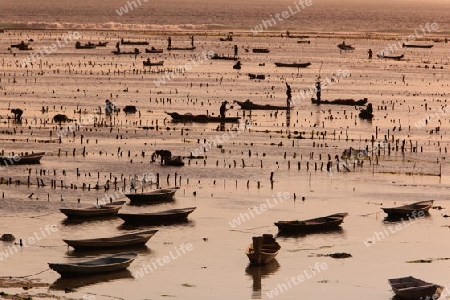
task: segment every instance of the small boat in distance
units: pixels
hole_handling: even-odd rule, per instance
[[[161,224],[170,224],[182,222],[186,221],[190,213],[192,213],[197,207],[189,207],[187,208],[173,209],[169,210],[151,213],[121,213],[117,215],[126,223],[141,224],[154,224],[152,225]]]
[[[38,164],[39,164],[41,159],[45,154],[47,152],[42,152],[32,153],[24,152],[26,153],[16,154],[13,153],[9,156],[0,156],[0,165],[4,165],[8,166],[15,165]]]
[[[152,62],[149,60],[145,61],[143,61],[143,66],[162,66],[164,65],[164,61]]]
[[[289,108],[286,106],[280,106],[267,104],[265,105],[256,104],[251,101],[249,99],[245,101],[239,101],[235,100],[234,102],[238,104],[241,108],[243,110],[286,110]]]
[[[342,50],[346,51],[350,51],[355,50],[355,47],[350,45],[344,44],[346,43],[340,43],[342,44],[338,44],[337,47]]]
[[[377,57],[381,59],[386,59],[401,60],[403,57],[404,59],[404,54],[398,55],[391,55],[377,54]]]
[[[140,193],[129,193],[124,195],[130,199],[130,205],[138,205],[158,203],[172,200],[174,195],[177,190],[177,188],[169,188],[165,189],[158,189],[153,191]]]
[[[258,74],[248,73],[249,79],[258,79],[263,80],[265,79],[265,75],[263,74]]]
[[[305,220],[281,221],[273,223],[278,227],[279,231],[300,232],[310,232],[334,229],[340,226],[344,219],[349,213],[337,213],[328,216],[316,218]]]
[[[421,201],[410,204],[392,208],[382,208],[383,211],[390,216],[407,215],[412,215],[414,211],[418,212],[422,212],[427,213],[432,206],[434,201],[435,200],[424,200],[426,201]],[[417,215],[414,217],[418,217]]]
[[[424,48],[428,49],[433,47],[435,45],[431,44],[422,45],[418,44],[406,44],[404,42],[402,46],[405,48]]]
[[[276,241],[272,234],[263,234],[263,236],[253,237],[253,242],[246,248],[245,252],[250,261],[251,264],[258,265],[262,265],[267,264],[274,260],[278,253],[281,247]]]
[[[439,298],[444,287],[439,285],[423,281],[423,280],[411,276],[398,278],[388,279],[388,281],[395,295],[401,299],[410,300],[437,299]]]
[[[302,63],[283,63],[275,62],[275,65],[278,67],[290,67],[301,68],[305,68],[311,65],[311,63],[310,62]]]
[[[109,42],[103,42],[99,41],[96,45],[98,47],[106,47]]]
[[[158,230],[148,230],[144,231],[126,234],[118,236],[104,238],[82,239],[77,240],[63,239],[65,243],[77,250],[93,250],[102,249],[123,248],[144,245],[149,239],[155,235]]]
[[[75,47],[77,49],[95,49],[96,47],[96,45],[90,42],[87,43],[83,45],[79,42],[81,41],[77,41]]]
[[[267,48],[253,48],[252,51],[254,53],[268,53],[271,51]]]
[[[122,37],[121,42],[121,44],[124,45],[149,45],[149,42],[145,41],[130,41],[132,40],[125,41]]]
[[[368,99],[367,98],[363,98],[358,100],[350,99],[345,99],[325,100],[320,100],[320,101],[314,98],[311,98],[311,102],[318,105],[321,104],[340,105],[344,105],[361,106],[365,105],[368,101]]]
[[[153,47],[151,47],[151,49],[146,48],[145,51],[145,53],[163,53],[163,49],[157,49]]]
[[[63,277],[67,277],[86,276],[94,274],[103,273],[107,273],[120,270],[125,269],[132,263],[137,256],[137,253],[123,253],[121,254],[116,254],[114,255],[101,257],[93,260],[71,263],[50,263],[48,264],[51,269],[59,273]]]
[[[231,56],[219,55],[216,53],[213,54],[215,55],[209,56],[210,59],[217,60],[231,60],[235,61],[238,60],[238,57],[235,56]]]
[[[18,44],[14,44],[9,47],[13,48],[17,48],[22,51],[27,50],[33,50],[33,49],[28,43],[24,43],[22,40],[22,42]]]
[[[239,122],[240,117],[228,117],[222,118],[219,116],[197,115],[193,115],[189,113],[184,114],[182,115],[176,112],[165,112],[172,117],[172,122],[194,123],[235,123]]]
[[[126,201],[118,201],[102,205],[82,208],[74,208],[72,209],[66,208],[61,209],[59,210],[69,218],[75,218],[79,219],[94,218],[116,215],[122,207]]]

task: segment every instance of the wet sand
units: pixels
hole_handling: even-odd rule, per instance
[[[445,114],[419,129],[413,124],[446,106],[448,83],[448,44],[438,42],[431,50],[403,49],[405,61],[368,60],[366,54],[369,47],[375,52],[386,47],[388,40],[362,38],[346,39],[346,43],[357,46],[354,52],[340,53],[336,45],[343,40],[339,37],[310,37],[311,44],[298,44],[296,40],[277,37],[236,37],[234,42],[219,42],[219,36],[200,35],[196,39],[197,50],[166,52],[160,55],[113,56],[111,52],[117,39],[111,37],[105,49],[83,50],[67,47],[43,58],[42,67],[20,68],[14,63],[28,55],[22,51],[14,56],[3,50],[1,112],[2,148],[3,152],[47,151],[40,165],[14,165],[2,169],[2,232],[24,239],[38,234],[43,239],[2,260],[1,276],[26,276],[47,270],[47,263],[89,259],[101,253],[80,254],[68,249],[62,239],[112,236],[139,229],[123,225],[119,218],[79,223],[67,222],[58,208],[89,206],[114,193],[112,184],[105,192],[105,185],[117,179],[117,188],[128,187],[132,177],[158,173],[161,186],[180,185],[174,202],[146,207],[125,206],[120,212],[149,212],[178,207],[197,206],[185,224],[154,227],[160,230],[143,249],[136,249],[139,256],[126,272],[74,281],[58,279],[60,275],[50,270],[31,277],[49,285],[51,294],[77,299],[159,299],[170,297],[189,299],[269,298],[266,293],[293,276],[313,272],[315,263],[326,263],[327,269],[280,293],[279,299],[295,299],[299,294],[318,299],[392,299],[387,278],[411,275],[446,286],[447,259],[448,245],[440,239],[447,231],[446,193],[449,183],[446,155],[448,145],[448,122]],[[234,104],[227,116],[238,116],[252,124],[243,132],[233,131],[235,136],[222,143],[216,137],[239,126],[227,124],[222,132],[217,124],[173,124],[165,111],[218,114],[220,102],[251,99],[255,103],[283,105],[286,101],[285,81],[291,85],[294,94],[313,85],[318,71],[324,80],[341,70],[350,70],[351,77],[341,80],[322,92],[323,99],[367,97],[374,107],[375,117],[371,123],[358,118],[358,108],[351,106],[315,106],[307,100],[299,102],[291,112],[291,127],[286,127],[286,112],[262,111],[243,112]],[[249,267],[244,251],[252,236],[267,233],[278,234],[274,221],[317,217],[339,212],[349,212],[340,231],[303,236],[278,236],[282,248],[275,264],[256,271]],[[387,227],[381,207],[393,206],[433,198],[444,210],[431,210],[430,215],[367,246],[364,242]],[[141,62],[151,56],[152,61],[165,60],[164,68],[182,65],[206,50],[232,56],[234,43],[238,45],[243,69],[232,70],[234,62],[207,60],[159,88],[153,83],[161,74],[144,71]],[[185,159],[185,167],[167,167],[151,162],[151,154],[157,149],[169,149],[175,155],[190,156],[205,141],[221,145],[205,152],[206,159]],[[367,146],[374,151],[361,167],[349,163],[350,172],[337,171],[334,157],[349,147],[361,149]],[[34,48],[51,43],[61,32],[8,32],[2,37],[0,49],[6,49],[21,34],[39,41]],[[183,244],[192,244],[193,249],[137,280],[135,274],[142,267],[177,250]],[[122,112],[110,118],[98,112],[108,98],[120,107],[136,105],[140,113],[127,116]],[[66,114],[71,118],[92,120],[75,131],[70,123],[60,127],[50,121],[56,113]],[[312,65],[305,69],[276,68],[273,62],[311,61]],[[16,106],[24,109],[22,125],[6,118]],[[83,32],[83,40],[105,40],[105,33]],[[165,38],[158,36],[147,36],[155,48],[165,48]],[[319,256],[337,252],[351,253],[353,258],[339,259]],[[173,43],[179,46],[189,46],[188,36],[177,36]],[[382,148],[379,153],[371,141],[387,141],[392,149]],[[266,74],[266,80],[256,81],[248,79],[247,73]],[[58,230],[42,237],[42,228],[55,224]],[[250,48],[269,47],[269,54],[253,54]],[[273,206],[259,215],[254,209],[265,202]],[[229,223],[245,214],[250,216],[241,224],[234,227]],[[289,199],[276,202],[278,192],[289,193]],[[417,259],[434,259],[432,263],[405,263]],[[333,163],[332,172],[325,172],[329,155]],[[0,242],[0,251],[7,250],[10,243]],[[57,132],[70,133],[59,142]],[[66,294],[64,288],[75,288],[74,292]],[[127,37],[145,39],[145,35]],[[42,114],[42,106],[50,108]]]

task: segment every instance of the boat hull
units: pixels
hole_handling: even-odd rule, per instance
[[[239,101],[235,100],[234,102],[238,104],[241,108],[243,110],[287,110],[288,108],[287,106],[283,106],[267,105],[263,105],[255,104],[252,102],[243,101]]]
[[[79,240],[74,240],[64,239],[63,241],[73,248],[77,250],[87,250],[110,249],[125,248],[143,245],[153,236],[155,235],[158,230],[150,230],[108,238],[85,239]]]
[[[301,221],[296,220],[292,221],[279,221],[274,223],[278,228],[279,231],[286,232],[310,232],[325,231],[335,229],[339,227],[342,223],[347,213],[339,213],[333,215]]]
[[[160,189],[162,190],[158,190],[146,193],[125,194],[125,196],[129,198],[130,200],[130,205],[139,205],[157,203],[172,200],[175,194],[176,190],[174,189]]]
[[[308,62],[306,63],[277,63],[276,61],[275,65],[278,67],[288,67],[301,68],[305,68],[311,65],[312,64]]]
[[[362,106],[367,104],[368,100],[367,98],[359,99],[360,100],[348,99],[344,99],[326,100],[322,100],[318,101],[317,99],[312,98],[311,101],[314,104],[320,104],[339,105],[343,105]]]
[[[407,205],[391,208],[382,208],[383,211],[390,216],[405,216],[409,215],[413,216],[418,217],[417,212],[420,212],[427,213],[432,206],[434,201],[435,200],[425,200],[427,201],[422,201]]]
[[[193,123],[235,123],[239,122],[240,117],[228,117],[222,118],[218,116],[217,117],[213,116],[201,115],[195,115],[187,114],[181,115],[177,113],[166,113],[172,117],[172,122]]]
[[[117,214],[122,207],[125,201],[118,201],[110,204],[103,205],[99,206],[95,206],[84,208],[73,208],[75,209],[66,208],[61,209],[59,210],[69,218],[92,218],[110,216]]]
[[[102,273],[106,273],[126,269],[134,260],[137,256],[137,253],[127,253],[123,254],[119,254],[100,258],[93,260],[75,263],[49,263],[49,267],[64,277],[70,277],[83,276]]]
[[[190,213],[194,211],[196,207],[189,207],[191,208],[176,209],[154,213],[133,214],[129,213],[119,213],[118,216],[123,219],[125,223],[138,224],[155,224],[176,223],[186,221]]]
[[[0,157],[0,165],[18,165],[35,164],[39,164],[41,159],[45,154],[45,152],[37,152],[39,153],[34,153],[30,154],[20,155],[9,157]]]
[[[419,279],[410,276],[406,277],[390,279],[388,281],[397,297],[401,299],[410,300],[437,299],[438,299],[443,289],[443,287],[435,284],[429,283]]]

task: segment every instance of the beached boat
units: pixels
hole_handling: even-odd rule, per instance
[[[315,231],[328,230],[336,228],[341,225],[348,213],[338,213],[333,215],[305,220],[281,221],[273,223],[278,227],[279,231],[302,232]]]
[[[30,153],[26,152],[25,153],[15,154],[13,153],[9,156],[0,156],[0,165],[18,165],[35,164],[39,164],[41,159],[45,154],[45,152]]]
[[[157,203],[172,200],[177,188],[169,188],[165,189],[158,189],[153,191],[140,193],[130,193],[124,195],[130,199],[130,205],[137,205]]]
[[[157,49],[153,47],[150,49],[146,48],[145,51],[145,53],[163,53],[163,49]]]
[[[424,212],[424,213],[428,212],[431,207],[432,207],[434,200],[427,200],[425,201],[421,201],[410,204],[392,208],[382,208],[383,211],[387,214],[391,216],[392,215],[410,215],[414,212]]]
[[[102,257],[92,260],[70,263],[48,263],[49,267],[64,277],[79,276],[84,276],[94,274],[110,272],[126,269],[134,260],[138,255],[135,253],[123,253],[109,256]]]
[[[75,208],[71,209],[67,208],[61,209],[59,210],[69,218],[90,218],[110,216],[117,214],[122,207],[126,201],[118,201],[102,205],[88,207],[82,208]]]
[[[275,65],[278,67],[290,67],[301,68],[305,68],[311,65],[311,63],[310,62],[302,63],[283,63],[275,62]]]
[[[388,281],[395,295],[401,299],[410,300],[436,299],[440,297],[443,287],[439,285],[423,281],[423,280],[411,276],[398,278],[388,279]]]
[[[148,60],[147,61],[143,61],[143,66],[162,66],[164,65],[164,61],[152,62]]]
[[[311,98],[311,102],[314,104],[323,104],[340,105],[344,105],[361,106],[365,105],[368,101],[368,99],[367,98],[363,98],[358,100],[350,99],[344,99],[326,100],[322,100],[318,101],[317,99]]]
[[[155,235],[158,230],[148,230],[144,231],[126,234],[118,236],[104,238],[82,239],[77,240],[63,239],[65,243],[77,250],[93,250],[102,249],[123,248],[144,245],[149,239]]]
[[[265,79],[265,75],[261,74],[256,74],[250,73],[248,75],[250,80],[251,79],[258,79],[263,80]]]
[[[401,60],[403,57],[404,59],[404,54],[400,55],[391,55],[377,54],[377,57],[381,59],[386,59]]]
[[[245,252],[249,259],[251,264],[260,265],[266,264],[271,262],[278,254],[281,247],[276,241],[272,234],[264,234],[263,236],[253,237],[253,242],[246,248]]]
[[[340,45],[339,43],[337,47],[342,50],[346,51],[350,51],[355,50],[355,47],[353,46],[342,43]]]
[[[189,214],[193,212],[197,207],[189,207],[187,208],[173,209],[169,210],[151,213],[119,213],[118,216],[126,223],[143,224],[157,224],[174,223],[186,221]]]
[[[433,47],[435,45],[431,44],[427,44],[423,45],[417,44],[407,44],[403,43],[403,47],[408,48],[424,48],[428,49]]]
[[[267,48],[253,48],[252,51],[254,53],[268,53],[271,51]]]
[[[213,54],[215,55],[210,56],[210,59],[217,60],[231,60],[235,61],[238,60],[238,57],[234,56],[229,56],[219,55],[216,53]]]
[[[127,41],[123,39],[121,39],[121,44],[124,45],[149,45],[149,42],[145,41],[133,41],[129,40]]]
[[[182,115],[176,112],[171,112],[173,113],[165,112],[172,117],[172,121],[175,122],[192,123],[190,122],[197,123],[235,123],[239,122],[240,117],[228,117],[222,118],[219,116],[197,115],[193,115],[189,113],[185,114]]]
[[[249,100],[243,101],[239,101],[235,100],[234,102],[238,104],[243,110],[286,110],[289,108],[286,106],[280,106],[267,104],[265,105],[256,104]]]

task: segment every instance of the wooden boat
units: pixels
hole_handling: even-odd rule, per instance
[[[78,41],[77,41],[75,46],[77,50],[78,49],[95,49],[96,47],[96,45],[89,42],[83,45]]]
[[[197,115],[193,115],[189,113],[185,114],[182,115],[176,112],[171,112],[173,113],[165,112],[172,117],[172,122],[195,123],[235,123],[239,122],[240,117],[228,117],[222,118],[219,116]]]
[[[359,117],[363,119],[370,120],[372,120],[373,116],[373,110],[372,105],[373,104],[369,103],[366,109],[362,109],[359,114]]]
[[[278,253],[281,247],[276,241],[272,234],[264,234],[263,236],[253,237],[253,242],[246,248],[245,252],[249,259],[251,264],[262,265],[267,264],[274,260]]]
[[[132,41],[130,40],[126,41],[123,39],[121,39],[121,44],[124,45],[149,45],[149,42],[145,41]]]
[[[119,213],[118,216],[123,219],[125,223],[144,224],[158,224],[173,223],[182,222],[186,220],[189,214],[193,212],[197,207],[189,207],[187,208],[173,209],[169,210],[151,213],[142,213],[138,214],[132,213]]]
[[[347,105],[358,106],[362,106],[366,104],[368,100],[367,98],[363,98],[358,100],[350,99],[344,99],[326,100],[322,100],[318,101],[317,99],[311,98],[311,102],[314,104],[322,104],[341,105]]]
[[[33,50],[33,48],[26,43],[20,42],[22,43],[16,44],[14,44],[9,47],[13,48],[17,48],[22,51]]]
[[[41,159],[45,154],[45,152],[30,153],[26,152],[25,152],[25,154],[21,153],[16,155],[14,153],[10,156],[0,156],[0,165],[8,165],[6,166],[15,165],[38,164],[39,164]]]
[[[312,219],[304,220],[282,221],[275,222],[274,224],[278,227],[279,231],[303,232],[327,230],[335,228],[341,225],[344,219],[349,213],[338,213],[331,215]]]
[[[395,295],[401,299],[410,300],[436,299],[440,297],[443,287],[439,285],[423,281],[423,280],[411,276],[398,278],[388,279],[388,281]]]
[[[170,51],[171,50],[194,50],[196,49],[195,45],[194,47],[169,47],[166,49]]]
[[[256,74],[250,73],[248,75],[250,80],[251,79],[258,79],[263,80],[265,79],[265,75],[263,74]]]
[[[60,274],[64,277],[79,276],[84,276],[94,274],[110,272],[126,269],[134,260],[138,255],[135,253],[124,253],[120,254],[116,254],[114,255],[101,257],[93,260],[71,263],[48,263],[49,267]]]
[[[93,250],[102,249],[123,248],[144,245],[149,239],[155,235],[158,230],[148,230],[146,231],[136,232],[113,237],[104,238],[82,239],[77,240],[63,239],[65,243],[77,250]]]
[[[177,189],[175,188],[169,188],[165,189],[158,189],[153,191],[140,193],[129,193],[124,195],[130,199],[130,205],[150,204],[155,203],[172,200],[175,193]]]
[[[377,54],[377,57],[381,59],[386,59],[401,60],[403,57],[404,59],[404,54],[400,55],[393,55],[393,56],[391,55]]]
[[[428,49],[433,47],[435,45],[431,44],[424,45],[414,44],[407,44],[403,43],[403,47],[406,48],[426,48]]]
[[[96,206],[87,207],[83,208],[77,208],[69,209],[70,208],[63,209],[59,210],[69,218],[91,218],[109,216],[113,215],[118,213],[118,212],[122,207],[126,201],[117,201],[108,204]]]
[[[296,42],[299,43],[310,44],[310,41],[308,40],[300,40]]]
[[[210,59],[219,60],[231,60],[235,61],[238,60],[238,57],[233,56],[229,56],[219,55],[216,53],[213,54],[215,55],[210,56]]]
[[[427,200],[425,201],[421,201],[410,204],[392,208],[382,208],[383,211],[387,214],[391,216],[392,215],[410,215],[414,212],[420,212],[420,211],[425,213],[429,211],[433,204],[434,200]]]
[[[157,49],[153,47],[150,49],[146,48],[145,51],[145,53],[163,53],[163,49]]]
[[[339,43],[337,47],[342,50],[346,51],[350,51],[355,50],[355,47],[354,46],[348,45],[341,43],[340,45]]]
[[[106,47],[109,42],[100,42],[100,41],[95,45],[98,47]]]
[[[163,66],[164,62],[164,61],[153,62],[149,61],[143,61],[143,66]]]
[[[140,51],[138,50],[139,51],[125,52],[115,50],[111,52],[115,55],[136,55],[140,54]]]
[[[269,49],[265,48],[253,48],[252,51],[254,53],[269,53],[270,51]]]
[[[234,65],[233,64],[233,69],[237,69],[240,70],[242,66],[240,61],[236,61],[238,62]]]
[[[311,63],[310,62],[302,63],[283,63],[275,62],[275,65],[278,67],[290,67],[301,68],[305,68],[311,65]]]
[[[234,102],[238,104],[243,110],[286,110],[289,108],[286,106],[279,106],[267,104],[265,105],[256,104],[249,100],[243,101],[239,101],[235,100]]]
[[[233,38],[231,34],[230,34],[225,38],[221,38],[218,40],[223,41],[233,41]]]
[[[123,111],[127,114],[132,113],[136,113],[137,111],[137,110],[136,106],[132,105],[128,105],[124,107]]]

